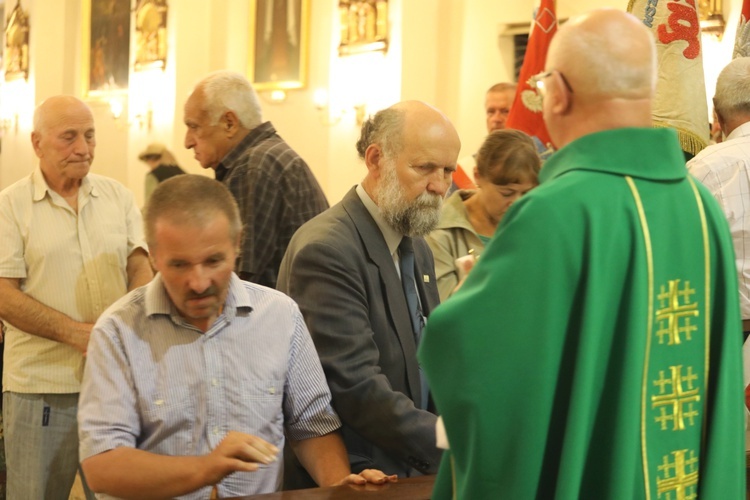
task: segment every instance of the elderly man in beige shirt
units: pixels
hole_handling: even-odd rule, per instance
[[[0,192],[0,313],[6,332],[3,383],[3,411],[8,481],[7,498],[40,499],[67,499],[78,467],[78,447],[76,413],[85,354],[93,323],[106,308],[129,290],[147,283],[153,277],[142,232],[142,221],[131,192],[116,181],[89,172],[94,155],[95,133],[92,113],[84,103],[72,96],[55,96],[46,100],[36,109],[31,140],[40,165],[30,175]]]

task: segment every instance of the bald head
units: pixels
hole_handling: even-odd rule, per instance
[[[43,101],[35,110],[33,120],[33,132],[42,133],[51,126],[66,122],[72,118],[76,119],[84,117],[90,119],[93,125],[93,116],[89,107],[82,101],[74,96],[66,95],[57,95],[49,98]]]
[[[546,66],[547,70],[555,69],[563,74],[576,94],[588,98],[613,99],[650,99],[654,94],[656,78],[656,50],[651,33],[636,17],[616,9],[607,8],[595,10],[572,19],[561,27],[553,39],[549,48]]]
[[[72,96],[62,95],[48,98],[39,105],[34,113],[33,130],[31,135],[32,145],[39,160],[40,168],[49,186],[55,191],[64,196],[73,196],[84,178],[88,173],[93,160],[96,141],[93,116],[88,106],[80,100]]]

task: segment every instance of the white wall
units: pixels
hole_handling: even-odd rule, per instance
[[[390,43],[388,51],[338,57],[337,0],[311,0],[311,24],[310,57],[307,88],[288,91],[285,102],[274,104],[266,93],[260,93],[265,117],[273,122],[280,134],[307,160],[333,204],[366,174],[354,148],[359,132],[352,107],[363,104],[370,113],[403,99],[421,99],[436,105],[452,119],[462,139],[462,155],[475,151],[486,133],[483,107],[484,93],[491,84],[512,79],[512,38],[499,36],[504,24],[530,22],[535,0],[390,0]],[[95,116],[98,144],[93,170],[118,179],[130,187],[141,202],[145,167],[137,159],[138,152],[150,141],[165,141],[187,171],[206,174],[183,146],[182,105],[195,82],[212,70],[227,68],[242,72],[247,71],[250,0],[171,0],[168,24],[169,51],[166,68],[130,74],[130,94],[124,98],[124,116],[114,120],[105,101],[89,100]],[[0,189],[27,174],[37,164],[29,140],[34,105],[52,94],[81,92],[81,0],[23,0],[31,18],[30,73],[29,81],[0,82],[0,117],[5,125],[0,156]],[[721,43],[706,43],[706,83],[711,97],[717,73],[729,60],[741,0],[724,1],[727,35]],[[566,18],[600,6],[625,9],[628,0],[579,0],[572,2],[558,2],[558,18]],[[329,92],[329,114],[313,107],[313,92],[321,87]],[[150,131],[141,120],[150,108],[153,119]],[[16,0],[6,0],[6,16],[15,6]]]

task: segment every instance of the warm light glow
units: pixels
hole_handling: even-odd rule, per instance
[[[314,91],[313,98],[313,103],[317,109],[322,109],[328,106],[328,90],[321,88],[319,88]]]
[[[286,99],[286,92],[282,90],[273,90],[270,94],[270,98],[273,103],[281,103],[285,101]]]
[[[108,100],[111,113],[114,119],[116,120],[120,118],[122,114],[124,107],[122,97],[113,97]]]

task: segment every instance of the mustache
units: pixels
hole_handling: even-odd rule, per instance
[[[199,293],[192,291],[189,292],[186,298],[188,300],[196,299],[200,299],[214,296],[218,295],[218,289],[216,286],[212,285],[204,291]]]
[[[414,200],[413,205],[418,208],[429,208],[438,209],[442,207],[443,198],[439,195],[432,193],[425,192],[421,194]]]

